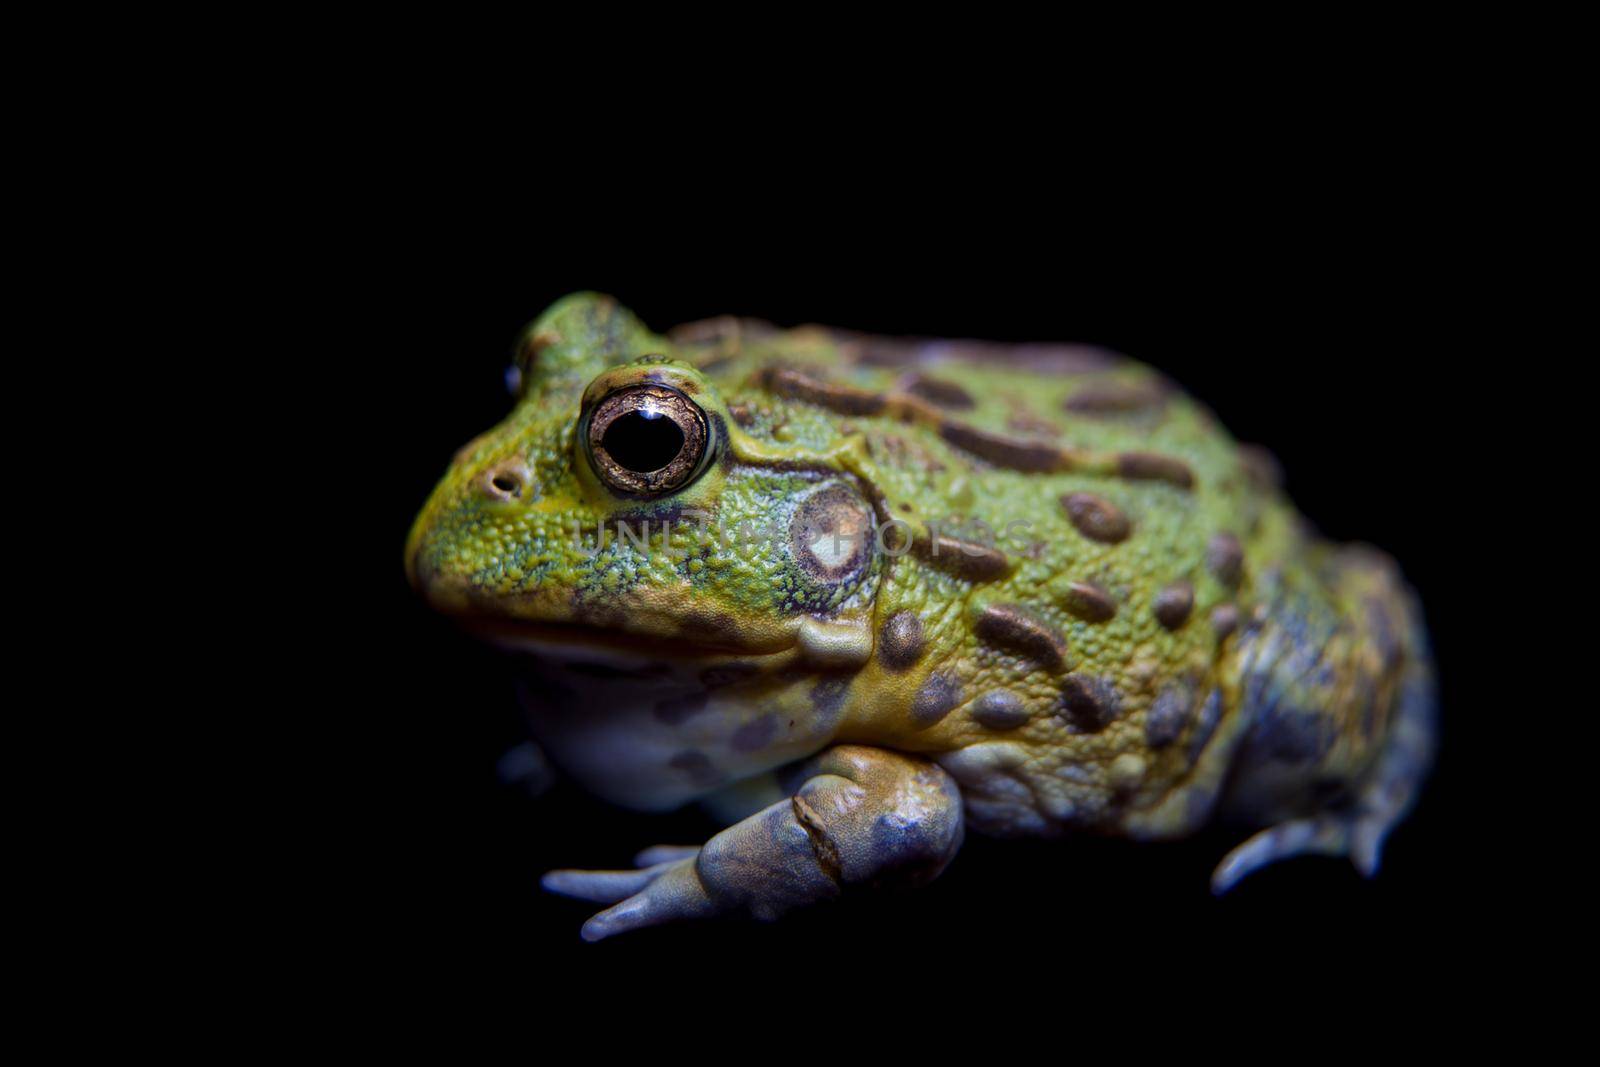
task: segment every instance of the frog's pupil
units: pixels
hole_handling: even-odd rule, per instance
[[[607,427],[601,445],[615,462],[625,469],[639,473],[648,473],[664,468],[676,458],[683,447],[685,439],[682,431],[672,419],[660,411],[640,409],[619,416]]]

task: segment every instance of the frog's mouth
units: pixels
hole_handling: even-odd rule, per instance
[[[512,651],[562,653],[589,649],[626,657],[713,659],[731,656],[774,656],[791,652],[802,643],[805,616],[758,617],[725,609],[690,607],[666,593],[618,599],[603,605],[577,603],[564,593],[537,591],[509,598],[479,589],[467,581],[423,572],[413,582],[430,606],[487,642]]]
[[[767,616],[743,613],[722,605],[687,605],[672,592],[653,591],[647,596],[620,598],[603,605],[575,603],[568,595],[554,592],[505,597],[485,592],[464,581],[438,580],[436,575],[423,575],[418,587],[429,604],[481,639],[504,650],[548,658],[587,658],[620,662],[661,661],[715,663],[737,659],[758,661],[770,669],[791,664],[830,670],[863,665],[872,653],[871,607],[845,615],[822,617],[802,613]]]
[[[473,616],[457,616],[458,621],[475,636],[503,650],[552,658],[580,657],[624,661],[662,660],[681,661],[695,660],[722,661],[732,657],[747,658],[789,657],[795,654],[799,646],[799,623],[789,626],[787,631],[752,633],[743,641],[732,636],[693,638],[684,635],[628,630],[578,621],[555,622]]]

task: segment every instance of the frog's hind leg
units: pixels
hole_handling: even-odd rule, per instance
[[[1306,854],[1347,855],[1362,876],[1371,878],[1378,871],[1383,841],[1408,812],[1431,765],[1436,742],[1436,703],[1431,671],[1425,661],[1411,665],[1400,693],[1397,715],[1382,753],[1361,785],[1351,810],[1288,820],[1257,833],[1231,851],[1216,868],[1212,878],[1212,892],[1223,894],[1252,872],[1279,860]]]

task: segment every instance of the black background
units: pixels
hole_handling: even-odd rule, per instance
[[[349,360],[363,369],[363,449],[350,468],[375,604],[358,643],[356,709],[382,757],[362,795],[360,838],[389,846],[365,862],[378,877],[361,910],[380,917],[399,952],[540,968],[612,967],[701,953],[860,961],[860,965],[908,967],[1015,952],[1069,961],[1086,982],[1175,961],[1199,980],[1223,962],[1250,967],[1412,966],[1461,954],[1458,904],[1481,879],[1474,868],[1473,768],[1489,748],[1478,709],[1492,697],[1462,680],[1474,659],[1472,597],[1464,577],[1477,550],[1460,519],[1472,506],[1459,457],[1474,433],[1461,363],[1480,356],[1476,327],[1486,312],[1462,283],[1468,247],[1445,211],[1382,182],[1355,191],[1335,178],[1272,198],[1194,199],[1164,213],[998,196],[955,217],[934,200],[885,221],[874,209],[839,218],[827,204],[797,192],[790,207],[708,216],[657,203],[621,218],[598,208],[556,208],[531,219],[405,216],[369,235],[354,273],[365,320]],[[700,841],[716,828],[695,813],[645,817],[608,808],[565,783],[535,801],[495,781],[494,761],[521,736],[508,674],[496,658],[422,609],[402,577],[401,546],[412,518],[455,449],[510,409],[501,380],[514,334],[554,299],[577,288],[611,292],[655,329],[723,313],[892,334],[1096,342],[1157,366],[1214,409],[1237,438],[1268,445],[1281,461],[1295,502],[1330,538],[1367,540],[1395,554],[1424,599],[1440,668],[1444,729],[1441,761],[1414,815],[1392,835],[1378,879],[1363,882],[1344,861],[1306,857],[1259,872],[1222,900],[1209,895],[1209,872],[1238,836],[1215,832],[1178,844],[1137,846],[1116,841],[995,842],[973,837],[941,880],[920,893],[819,908],[772,925],[732,922],[647,930],[594,946],[577,939],[590,906],[541,894],[536,878],[551,866],[620,867],[644,845]]]

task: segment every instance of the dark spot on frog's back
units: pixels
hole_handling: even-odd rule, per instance
[[[953,410],[967,410],[976,406],[976,402],[969,392],[961,386],[953,382],[920,374],[909,377],[901,384],[901,388],[906,392],[941,407]]]
[[[914,665],[921,656],[924,646],[924,629],[920,618],[913,611],[903,610],[892,614],[880,629],[879,659],[885,668],[895,672],[904,671]]]
[[[954,679],[942,674],[933,674],[925,681],[913,698],[910,711],[913,722],[920,727],[930,726],[940,721],[960,702],[960,686]]]
[[[1115,602],[1108,592],[1094,583],[1086,581],[1072,581],[1068,586],[1062,598],[1062,605],[1075,616],[1088,622],[1097,623],[1108,621],[1116,615],[1117,608]]]
[[[1237,607],[1229,602],[1215,607],[1210,614],[1210,621],[1218,639],[1225,638],[1233,633],[1237,628],[1239,623],[1239,611]]]
[[[1124,513],[1108,501],[1096,495],[1084,492],[1062,495],[1060,502],[1073,526],[1083,536],[1094,541],[1104,543],[1119,543],[1127,538],[1131,530],[1131,524]]]
[[[981,725],[996,730],[1009,730],[1019,728],[1029,720],[1030,714],[1023,700],[1016,694],[1008,690],[996,690],[986,693],[975,702],[971,712],[972,718]]]
[[[920,558],[947,573],[975,582],[993,581],[1009,573],[1011,565],[1007,556],[997,548],[937,533],[929,540],[918,540],[914,546]]]
[[[1220,532],[1209,540],[1206,550],[1206,563],[1208,568],[1220,583],[1230,588],[1236,588],[1242,578],[1244,558],[1243,548],[1238,538],[1230,532]]]
[[[1185,490],[1192,489],[1195,481],[1191,468],[1182,460],[1168,455],[1146,452],[1124,452],[1117,455],[1117,471],[1121,477],[1132,480],[1160,481]]]
[[[885,408],[887,401],[883,395],[849,386],[831,382],[803,371],[791,368],[775,367],[763,372],[762,381],[767,389],[778,395],[815,404],[840,414],[864,416],[878,414]]]
[[[1193,587],[1188,581],[1180,580],[1167,585],[1159,591],[1153,603],[1153,612],[1161,626],[1170,631],[1180,628],[1188,618],[1193,608]]]
[[[928,347],[940,350],[940,354],[949,353],[948,357],[981,363],[1003,363],[1015,368],[1049,374],[1076,374],[1107,370],[1116,366],[1119,357],[1107,350],[1087,345],[1036,343],[1018,343],[1012,344],[972,341],[931,342]]]
[[[1029,472],[1046,472],[1055,470],[1063,464],[1060,450],[1053,445],[988,432],[957,422],[943,422],[939,428],[940,437],[952,445],[998,466]]]
[[[1062,686],[1062,716],[1077,732],[1098,733],[1118,717],[1122,711],[1120,695],[1112,683],[1101,677],[1074,674],[1064,680]]]
[[[1067,412],[1082,415],[1116,415],[1158,408],[1165,402],[1165,392],[1155,383],[1124,383],[1102,382],[1088,385],[1069,396],[1063,405]]]
[[[1011,603],[987,606],[977,618],[974,629],[978,637],[985,642],[1014,652],[1032,659],[1048,669],[1058,669],[1065,661],[1067,646],[1063,636],[1037,616],[1022,607]]]

